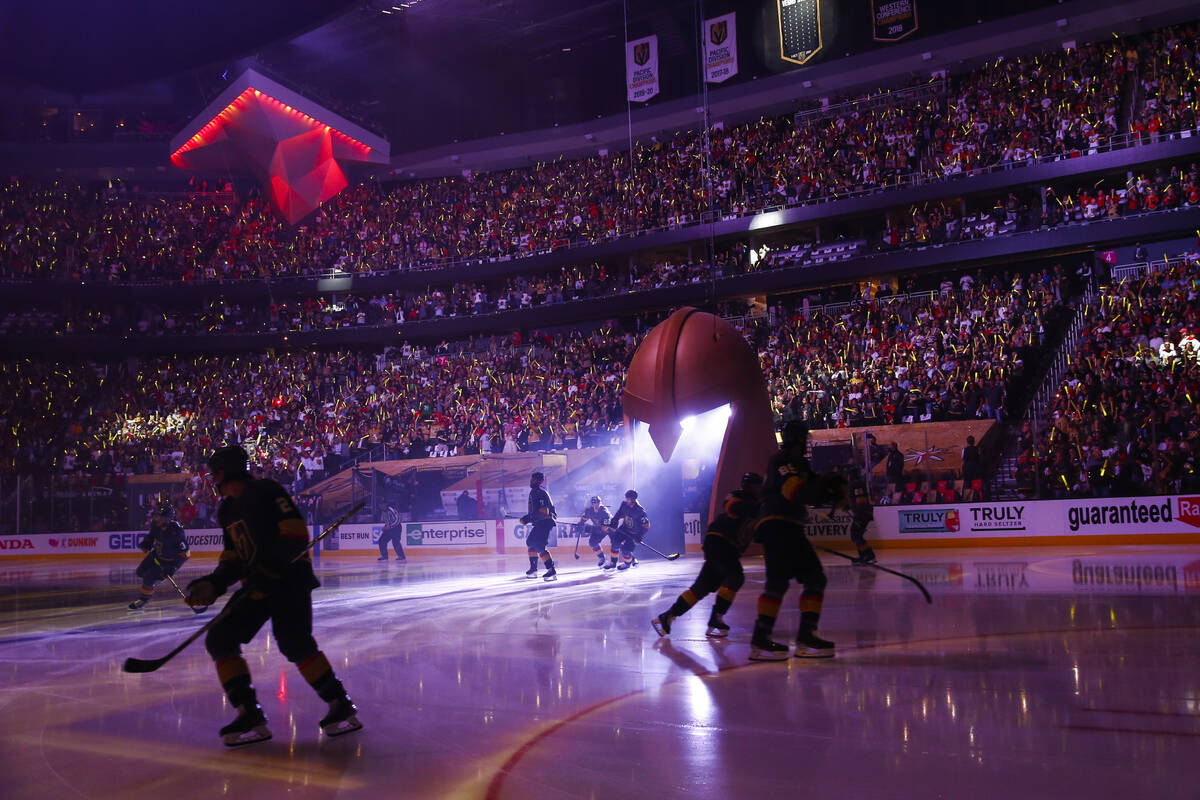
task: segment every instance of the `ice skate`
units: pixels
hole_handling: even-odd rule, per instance
[[[833,642],[820,638],[812,628],[801,628],[796,640],[797,646],[795,654],[795,658],[833,658],[835,654],[835,646]]]
[[[629,562],[623,562],[616,567],[620,571],[628,570],[632,564]]]
[[[710,616],[707,625],[706,636],[716,638],[728,637],[730,626],[724,622],[722,615],[714,612]]]
[[[128,608],[131,610],[139,610],[145,607],[149,601],[148,597],[143,596],[136,599],[128,604]]]
[[[329,703],[329,712],[320,722],[321,729],[324,734],[331,737],[348,733],[360,729],[362,725],[357,718],[357,708],[348,697],[344,696]]]
[[[597,553],[598,563],[598,567],[602,569],[606,568],[606,559],[602,553]]]
[[[378,558],[377,561],[381,562],[385,562],[389,560],[388,556],[385,555]]]
[[[238,707],[238,715],[234,721],[220,729],[219,734],[226,746],[234,747],[271,739],[272,735],[267,726],[267,720],[261,708],[256,704]]]
[[[851,559],[852,563],[858,565],[866,565],[875,563],[876,559],[876,555],[872,548],[869,547],[859,553],[859,555]]]
[[[557,579],[557,575],[556,566],[552,563],[547,564],[548,569],[543,576],[543,580],[549,582]]]
[[[536,567],[530,567],[525,573],[526,578],[536,578],[538,573]]]
[[[749,658],[754,661],[781,661],[788,659],[789,648],[768,638],[752,640]]]
[[[611,570],[617,567],[617,559],[613,558],[612,560],[607,563],[603,565],[603,569],[607,570]]]
[[[672,616],[664,613],[651,620],[651,624],[659,635],[664,637],[669,636],[671,629]]]

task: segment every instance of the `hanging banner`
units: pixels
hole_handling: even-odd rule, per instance
[[[627,97],[630,102],[645,102],[659,93],[658,58],[657,35],[627,42],[626,54],[627,78]]]
[[[871,7],[873,22],[873,37],[875,41],[886,42],[894,42],[899,41],[916,32],[918,27],[916,4],[917,0],[871,0]]]
[[[703,45],[705,57],[706,81],[712,83],[720,83],[738,73],[735,12],[704,21],[704,35]]]
[[[820,0],[778,0],[781,59],[798,64],[805,64],[815,56],[822,48],[823,44],[822,40],[820,14]]]

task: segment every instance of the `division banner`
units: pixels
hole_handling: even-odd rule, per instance
[[[738,70],[735,13],[731,13],[711,19],[705,20],[703,45],[705,58],[706,80],[711,83],[720,83],[737,74]]]
[[[630,102],[645,102],[659,93],[659,77],[657,35],[627,42],[626,53],[627,81],[627,97]]]
[[[805,64],[818,53],[823,47],[820,17],[820,0],[777,0],[778,4],[781,54],[781,59],[798,64]]]
[[[886,42],[900,41],[918,30],[916,0],[870,0],[873,23],[873,37],[875,41]]]

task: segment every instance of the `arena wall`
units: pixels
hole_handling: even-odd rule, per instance
[[[1165,496],[913,505],[877,507],[866,537],[880,548],[1034,546],[1150,544],[1200,544],[1200,495]],[[469,553],[524,553],[527,527],[515,519],[471,521],[421,521],[404,523],[404,548],[409,555],[447,555]],[[114,531],[0,536],[0,558],[50,556],[141,555],[138,546],[146,531]],[[381,524],[347,524],[325,542],[323,554],[364,554],[377,552]],[[832,516],[814,510],[806,532],[814,543],[848,549],[850,516],[843,511]],[[214,555],[223,548],[219,529],[197,529],[186,532],[194,556]],[[688,552],[699,551],[704,530],[700,514],[684,514],[684,539]],[[550,547],[574,547],[578,527],[561,521],[551,536]]]

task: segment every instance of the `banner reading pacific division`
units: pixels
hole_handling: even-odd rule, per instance
[[[875,41],[888,42],[900,41],[918,30],[918,25],[916,5],[917,0],[871,0],[871,7],[873,22],[873,37]]]
[[[705,57],[706,80],[711,83],[720,83],[737,74],[738,70],[735,12],[704,21],[704,35],[703,45]]]
[[[798,64],[805,64],[819,52],[823,47],[820,17],[820,0],[778,0],[781,59]]]
[[[626,62],[627,68],[627,97],[630,102],[645,102],[659,93],[658,59],[657,36],[653,35],[644,38],[627,42]]]

